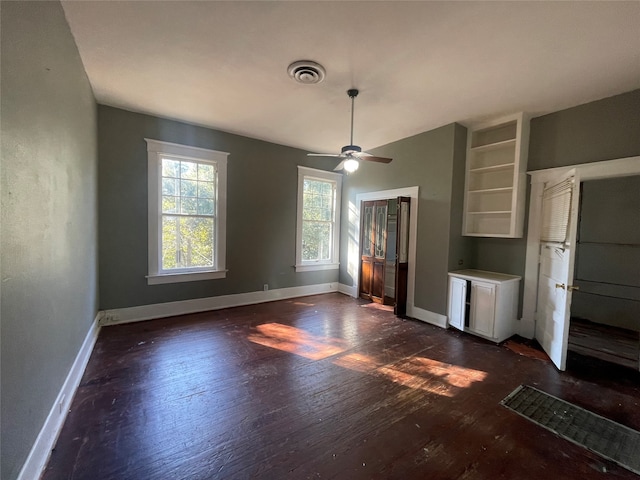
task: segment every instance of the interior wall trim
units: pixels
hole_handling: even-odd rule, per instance
[[[447,316],[416,307],[407,305],[407,316],[442,328],[447,328]]]
[[[357,291],[357,287],[354,285],[350,286],[346,284],[339,283],[338,290],[339,292],[357,299],[358,296]]]
[[[42,474],[65,420],[77,388],[79,385],[99,334],[101,312],[99,312],[92,323],[61,388],[18,476],[17,480],[30,480],[40,478]]]
[[[102,312],[100,325],[105,326],[121,324],[187,314],[266,302],[339,291],[338,282],[284,288],[265,291],[257,291],[244,293],[194,299],[107,310]]]

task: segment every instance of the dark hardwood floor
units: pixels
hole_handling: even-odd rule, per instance
[[[558,372],[550,362],[527,354],[527,342],[516,350],[455,331],[437,328],[421,322],[396,318],[388,309],[337,293],[104,328],[100,335],[43,479],[295,479],[318,478],[357,479],[556,479],[639,478],[627,470],[550,433],[498,404],[505,396],[524,382],[633,428],[640,429],[640,381],[639,372],[571,354],[567,372]]]
[[[640,361],[640,332],[592,322],[577,318],[571,318],[568,345],[568,349],[584,355],[590,356],[638,370]]]

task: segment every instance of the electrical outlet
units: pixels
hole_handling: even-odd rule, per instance
[[[269,290],[269,286],[268,284],[264,284],[263,287],[263,289],[265,292]]]

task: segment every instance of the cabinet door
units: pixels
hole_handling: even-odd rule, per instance
[[[465,306],[467,285],[467,281],[456,277],[450,277],[449,294],[449,324],[457,329],[464,330],[465,320]]]
[[[494,328],[495,310],[496,286],[492,284],[478,282],[472,281],[471,304],[471,308],[470,329],[476,332],[489,337],[493,337]]]

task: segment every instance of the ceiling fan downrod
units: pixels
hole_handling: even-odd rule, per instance
[[[357,96],[359,92],[359,90],[355,89],[350,89],[346,92],[351,99],[352,104],[351,107],[351,118],[350,139],[350,145],[353,145],[354,115],[354,101]]]

